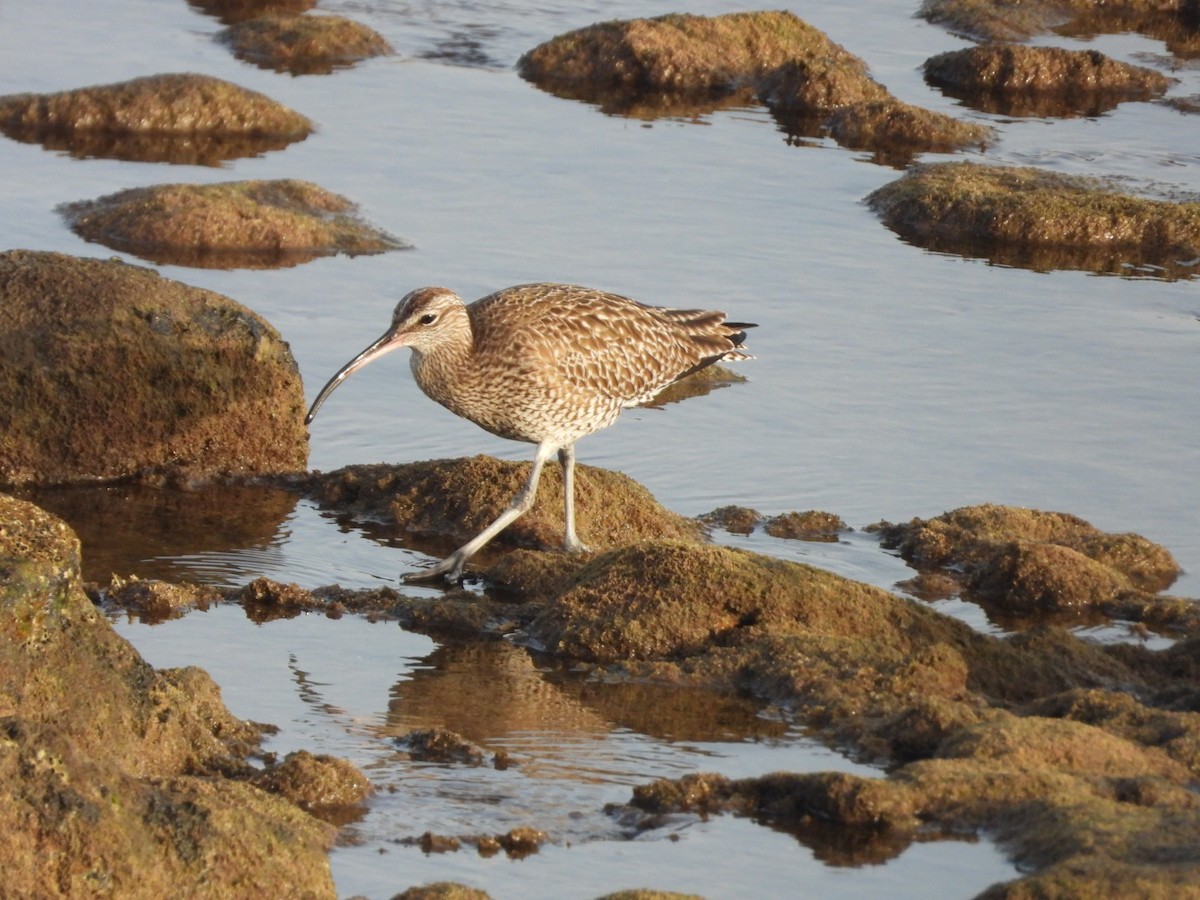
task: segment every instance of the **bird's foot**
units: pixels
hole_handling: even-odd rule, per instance
[[[564,551],[571,553],[587,553],[591,552],[591,548],[582,542],[576,537],[568,537],[564,542]]]
[[[429,568],[420,570],[402,575],[401,580],[406,583],[422,583],[443,581],[452,584],[460,582],[467,557],[456,552]]]

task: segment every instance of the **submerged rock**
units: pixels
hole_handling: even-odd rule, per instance
[[[294,74],[327,74],[338,68],[348,67],[366,58],[391,54],[393,50],[388,42],[374,30],[358,22],[337,15],[302,15],[282,13],[269,13],[231,25],[218,37],[231,47],[235,56],[264,68]]]
[[[215,165],[229,159],[260,155],[306,138],[314,128],[310,120],[261,94],[209,76],[194,74],[167,74],[143,77],[119,83],[46,94],[23,94],[0,97],[0,130],[11,138],[69,152],[72,156],[186,164]]]
[[[888,227],[916,245],[939,251],[986,258],[994,262],[1038,270],[1069,269],[1164,277],[1193,277],[1200,273],[1200,203],[1183,203],[1141,198],[1115,191],[1103,181],[1030,168],[1017,168],[953,162],[917,166],[901,178],[874,191],[866,200]]]
[[[921,150],[950,150],[987,143],[992,130],[901,103],[869,76],[866,63],[790,12],[730,13],[713,17],[673,14],[655,18],[605,22],[560,35],[523,55],[517,65],[522,76],[555,95],[599,104],[604,112],[650,118],[662,115],[695,115],[728,106],[763,101],[792,135],[816,136],[828,133],[848,147],[873,149],[889,161],[905,160]]]
[[[0,253],[0,484],[57,483],[130,479],[185,482],[228,476],[303,471],[307,454],[303,392],[297,366],[286,343],[265,320],[226,297],[166,279],[151,270],[117,262],[30,251]]]
[[[86,239],[159,263],[214,268],[275,268],[300,264],[321,256],[374,254],[407,247],[403,242],[362,222],[354,213],[358,207],[346,198],[308,182],[295,180],[249,181],[208,184],[170,184],[125,190],[93,200],[67,204],[59,208],[75,232]]]
[[[5,891],[15,896],[74,897],[102,892],[135,899],[180,895],[335,897],[326,854],[333,830],[288,803],[227,776],[245,777],[251,769],[243,758],[258,747],[259,728],[229,715],[212,680],[200,669],[154,670],[95,610],[79,586],[79,542],[65,524],[30,504],[0,494],[0,696],[6,714],[0,726],[0,835],[5,863]]]
[[[1116,61],[1097,51],[1074,51],[1051,47],[1029,47],[1010,44],[988,44],[941,54],[930,58],[924,64],[925,80],[952,96],[984,111],[1014,116],[1096,116],[1126,101],[1151,99],[1162,95],[1173,81],[1157,71]]]

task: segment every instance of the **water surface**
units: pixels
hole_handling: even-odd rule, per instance
[[[831,510],[857,528],[989,501],[1076,513],[1102,529],[1138,532],[1169,547],[1186,571],[1173,591],[1200,596],[1200,298],[1197,282],[1024,271],[918,250],[886,231],[860,200],[900,173],[824,141],[791,146],[762,109],[732,110],[690,120],[624,120],[537,91],[512,71],[519,54],[557,33],[604,19],[676,11],[668,3],[327,2],[322,9],[355,17],[382,32],[400,52],[327,77],[277,75],[237,61],[212,38],[221,25],[178,0],[52,0],[0,6],[0,94],[57,90],[170,71],[201,71],[265,93],[314,119],[319,132],[287,150],[211,168],[79,159],[0,139],[2,245],[111,257],[67,230],[55,206],[156,182],[304,177],[361,203],[366,219],[417,246],[412,252],[327,259],[276,272],[159,267],[165,275],[232,296],[269,319],[293,346],[311,398],[331,373],[382,330],[398,297],[421,284],[445,284],[470,299],[510,284],[543,279],[584,283],[664,305],[718,307],[761,326],[752,333],[749,381],[663,410],[633,410],[613,429],[580,442],[580,461],[629,473],[672,510],[691,515],[736,502],[769,514],[813,508]],[[653,716],[626,717],[552,667],[510,647],[473,658],[390,625],[309,617],[259,626],[223,606],[153,628],[125,621],[119,627],[155,665],[200,664],[214,674],[235,713],[283,726],[272,747],[344,754],[387,786],[332,858],[341,893],[385,897],[420,881],[460,879],[502,896],[584,897],[638,884],[732,898],[752,880],[760,895],[789,896],[800,882],[822,896],[968,895],[1016,873],[989,843],[918,843],[882,865],[837,865],[795,838],[743,820],[719,819],[625,841],[600,810],[646,779],[708,769],[741,776],[781,769],[861,768],[765,713],[743,710],[738,730],[678,735],[654,727]],[[116,490],[76,506],[91,578],[133,573],[237,585],[261,574],[306,585],[378,586],[424,561],[414,550],[380,544],[296,497],[178,498],[137,499]],[[904,100],[996,125],[1001,139],[978,159],[1114,178],[1134,192],[1200,194],[1199,122],[1158,104],[1132,102],[1096,119],[1012,121],[966,110],[924,85],[918,68],[925,57],[966,43],[914,17],[916,5],[872,0],[845,7],[806,1],[788,7],[868,62],[874,76]],[[526,459],[532,448],[495,439],[423,398],[398,354],[360,372],[326,405],[312,430],[312,468],[488,453]],[[505,772],[415,766],[399,758],[392,737],[417,723],[459,727],[488,748],[507,748],[528,763]],[[722,540],[826,567],[888,588],[912,573],[862,533],[830,546],[754,537]],[[395,841],[430,830],[506,829],[519,821],[566,837],[521,862],[461,853],[429,856]],[[1045,36],[1037,42],[1099,49],[1121,60],[1162,65],[1162,44],[1133,34],[1083,41]],[[535,706],[506,705],[509,725],[446,699],[475,693],[488,678]],[[1200,93],[1200,70],[1183,64],[1174,94]],[[732,12],[735,4],[698,0],[691,13]],[[949,607],[988,629],[979,613]]]

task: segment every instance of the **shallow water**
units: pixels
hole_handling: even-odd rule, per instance
[[[1136,531],[1169,547],[1186,571],[1172,592],[1200,597],[1200,290],[1197,282],[1031,272],[917,250],[885,230],[860,200],[900,174],[826,142],[790,146],[763,109],[729,110],[694,121],[618,119],[535,90],[511,71],[519,54],[554,34],[598,20],[675,11],[675,4],[326,2],[322,9],[357,17],[386,35],[400,54],[326,77],[277,75],[237,61],[212,38],[221,25],[178,0],[50,0],[0,6],[0,94],[56,90],[170,71],[201,71],[261,91],[315,119],[320,131],[286,150],[213,168],[78,159],[0,138],[2,245],[107,257],[113,252],[73,236],[54,207],[156,182],[298,177],[356,199],[369,221],[417,245],[415,250],[372,257],[323,259],[280,272],[159,267],[168,276],[229,295],[267,317],[293,346],[311,398],[331,373],[384,328],[396,299],[419,284],[445,284],[469,299],[510,284],[542,279],[585,283],[667,306],[713,305],[761,325],[752,334],[748,381],[663,410],[639,410],[579,445],[580,461],[629,473],[675,511],[694,515],[734,502],[772,513],[813,508],[832,510],[856,528],[986,501],[1072,512],[1107,530]],[[348,756],[400,791],[381,794],[333,860],[340,892],[384,896],[421,881],[457,877],[502,896],[533,896],[588,896],[637,884],[734,897],[751,876],[760,893],[788,895],[798,880],[829,896],[968,895],[1016,873],[987,842],[916,844],[885,865],[828,865],[791,837],[733,818],[679,825],[679,839],[616,840],[599,809],[645,779],[706,768],[732,774],[854,766],[792,731],[672,737],[644,718],[632,724],[514,650],[505,657],[521,690],[559,699],[524,734],[499,724],[469,737],[536,761],[506,772],[413,766],[396,758],[391,732],[412,725],[405,708],[439,680],[466,694],[479,689],[448,651],[390,625],[310,617],[258,626],[226,607],[151,628],[127,621],[119,627],[156,665],[200,664],[215,675],[236,714],[284,726],[272,749],[306,748]],[[408,548],[383,545],[292,496],[141,496],[116,488],[70,503],[93,579],[114,571],[239,585],[260,574],[303,585],[379,586],[424,560]],[[1153,103],[1129,103],[1098,119],[1008,121],[963,109],[922,83],[920,62],[966,43],[913,17],[916,5],[873,0],[848,7],[802,1],[789,7],[861,57],[900,99],[996,124],[1001,136],[985,160],[1116,178],[1132,190],[1175,195],[1200,194],[1200,121]],[[493,438],[422,397],[398,354],[359,373],[327,403],[312,430],[312,468],[485,453],[527,459],[530,448]],[[460,853],[428,856],[392,840],[455,826],[462,809],[481,829],[506,830],[515,820],[575,836],[520,862]],[[825,546],[755,536],[719,540],[809,562],[888,588],[912,573],[862,533]],[[1158,41],[1121,34],[1090,42],[1044,37],[1037,42],[1091,48],[1143,65],[1166,52]],[[469,731],[473,716],[449,706],[418,715]],[[1200,67],[1174,70],[1179,95],[1200,93]],[[704,0],[685,7],[696,14],[733,11],[735,4]],[[980,628],[992,628],[973,606],[945,604]]]

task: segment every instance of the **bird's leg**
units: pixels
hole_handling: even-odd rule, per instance
[[[558,454],[563,470],[563,482],[565,506],[565,527],[564,548],[570,552],[586,552],[590,549],[579,540],[575,530],[574,486],[575,455],[572,443],[559,449]]]
[[[526,483],[502,513],[481,532],[446,558],[431,568],[404,576],[403,581],[410,582],[432,580],[444,575],[446,581],[455,582],[461,579],[463,569],[467,561],[505,528],[527,511],[533,504],[541,471],[545,463],[558,449],[556,445],[544,442],[538,445]]]

